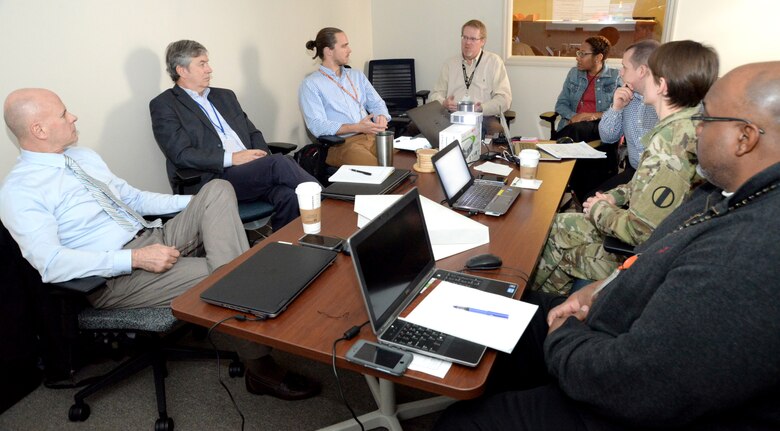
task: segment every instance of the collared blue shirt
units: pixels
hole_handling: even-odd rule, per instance
[[[620,137],[624,135],[628,151],[629,163],[636,170],[644,148],[641,142],[642,137],[655,127],[659,120],[654,107],[644,104],[642,94],[634,92],[632,100],[620,111],[616,110],[611,107],[603,113],[599,126],[600,140],[605,143],[614,143],[619,141]]]
[[[242,151],[247,149],[236,132],[232,129],[212,103],[208,99],[210,88],[206,88],[202,96],[195,91],[182,87],[180,87],[198,104],[209,119],[217,132],[223,144],[224,153],[223,160],[223,167],[227,168],[232,166],[232,153]]]
[[[57,282],[94,275],[108,277],[131,273],[131,250],[121,250],[134,236],[134,232],[125,231],[105,212],[92,195],[66,166],[63,154],[22,151],[17,162],[6,178],[0,191],[0,218],[20,247],[25,258],[38,270],[44,282]],[[105,183],[116,196],[141,215],[163,214],[181,211],[190,202],[191,196],[167,195],[137,190],[111,172],[99,155],[90,149],[77,147],[66,149],[65,154],[74,159],[87,174]],[[142,226],[128,216],[140,231]]]
[[[314,136],[334,135],[343,124],[352,124],[359,123],[368,113],[385,116],[389,122],[391,118],[385,103],[362,72],[341,66],[341,77],[337,76],[332,70],[321,65],[318,70],[313,72],[305,78],[299,89],[299,103],[307,127]],[[339,87],[337,83],[351,93],[353,84],[357,94],[358,103],[346,92]]]

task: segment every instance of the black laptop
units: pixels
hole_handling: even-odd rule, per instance
[[[277,316],[322,272],[335,260],[337,253],[333,251],[274,242],[264,247],[201,294],[201,299],[212,304],[262,317],[273,318]]]
[[[477,179],[473,176],[463,155],[458,141],[454,141],[432,157],[432,161],[445,194],[446,200],[451,207],[457,209],[484,213],[488,215],[497,216],[505,214],[522,192],[519,188],[508,186],[501,182]]]
[[[450,112],[437,101],[433,101],[407,111],[408,116],[418,128],[423,136],[428,140],[432,148],[439,148],[439,133],[451,125]]]
[[[378,184],[353,183],[345,182],[334,182],[322,191],[323,196],[336,199],[354,201],[356,195],[364,195],[385,194],[389,193],[398,187],[410,174],[409,170],[396,168],[382,183]]]
[[[437,269],[417,189],[413,188],[394,204],[353,235],[348,241],[361,292],[363,296],[373,331],[381,343],[469,366],[476,366],[485,352],[485,346],[410,323],[398,317],[423,289],[432,281],[443,280],[512,298],[519,288],[516,284]]]

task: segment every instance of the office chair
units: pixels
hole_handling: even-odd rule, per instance
[[[70,421],[86,421],[90,415],[91,409],[84,399],[150,366],[153,370],[158,411],[158,417],[155,422],[155,431],[172,431],[174,427],[173,419],[167,416],[165,390],[166,364],[169,359],[199,359],[216,358],[217,352],[205,349],[175,347],[171,345],[192,328],[172,316],[170,308],[104,309],[94,309],[88,305],[87,296],[105,287],[105,279],[97,276],[50,284],[42,283],[37,273],[23,257],[19,248],[3,225],[0,234],[0,248],[12,254],[9,264],[23,268],[25,273],[34,273],[35,277],[27,278],[23,287],[33,292],[35,298],[24,312],[30,322],[30,318],[38,324],[30,325],[37,331],[47,382],[72,378],[85,360],[84,349],[89,344],[118,345],[132,339],[136,353],[104,375],[86,379],[88,385],[74,395],[74,404],[69,408],[68,417]],[[219,351],[220,358],[231,360],[228,373],[232,377],[242,377],[245,369],[235,352]],[[46,384],[52,387],[72,387],[72,385]],[[22,280],[10,280],[15,283]]]
[[[273,205],[268,202],[259,200],[238,202],[238,208],[239,216],[248,235],[252,233],[264,238],[266,235],[259,230],[267,225],[274,211]],[[191,193],[192,187],[202,183],[201,176],[198,170],[190,168],[177,169],[175,178],[169,179],[174,193],[181,194],[187,194]],[[272,154],[279,154],[286,155],[298,147],[297,145],[288,143],[276,142],[269,142],[267,144]]]
[[[416,80],[414,66],[414,59],[383,59],[369,61],[368,72],[368,79],[379,95],[384,100],[392,119],[388,127],[394,129],[397,137],[401,135],[411,122],[406,115],[406,111],[418,106],[418,99],[422,99],[422,104],[426,103],[430,90],[416,90]]]

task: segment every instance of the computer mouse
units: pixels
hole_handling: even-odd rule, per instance
[[[574,141],[571,137],[565,136],[556,140],[556,143],[563,144],[574,143]]]
[[[501,258],[495,255],[491,254],[481,254],[470,258],[466,261],[465,266],[467,269],[478,270],[487,270],[496,269],[501,267],[503,263]]]

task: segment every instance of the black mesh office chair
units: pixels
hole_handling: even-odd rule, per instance
[[[16,268],[20,276],[5,281],[2,292],[24,290],[30,298],[22,304],[20,325],[26,322],[31,325],[24,329],[34,329],[39,345],[36,350],[40,353],[46,377],[45,384],[51,387],[73,387],[73,384],[52,383],[56,381],[72,381],[78,369],[87,361],[85,351],[88,345],[117,346],[132,342],[133,354],[106,374],[86,379],[86,386],[74,395],[74,403],[67,412],[70,421],[86,421],[92,411],[84,399],[150,366],[153,368],[158,414],[154,427],[155,431],[173,431],[175,422],[167,414],[165,390],[166,364],[168,360],[216,358],[217,352],[207,349],[177,347],[173,344],[193,327],[174,318],[169,308],[146,308],[111,310],[94,309],[87,303],[86,296],[105,287],[105,280],[97,276],[51,284],[42,283],[37,273],[23,257],[18,246],[4,226],[0,225],[0,247],[5,258],[2,263]],[[231,377],[243,376],[244,368],[235,352],[219,351],[220,358],[231,360],[229,371]],[[123,428],[119,423],[115,428]]]
[[[426,90],[417,91],[414,64],[414,59],[382,59],[369,61],[368,72],[368,78],[372,85],[388,107],[392,120],[388,127],[394,128],[396,136],[400,136],[411,121],[406,117],[406,111],[417,106],[420,98],[425,105],[430,91]]]

